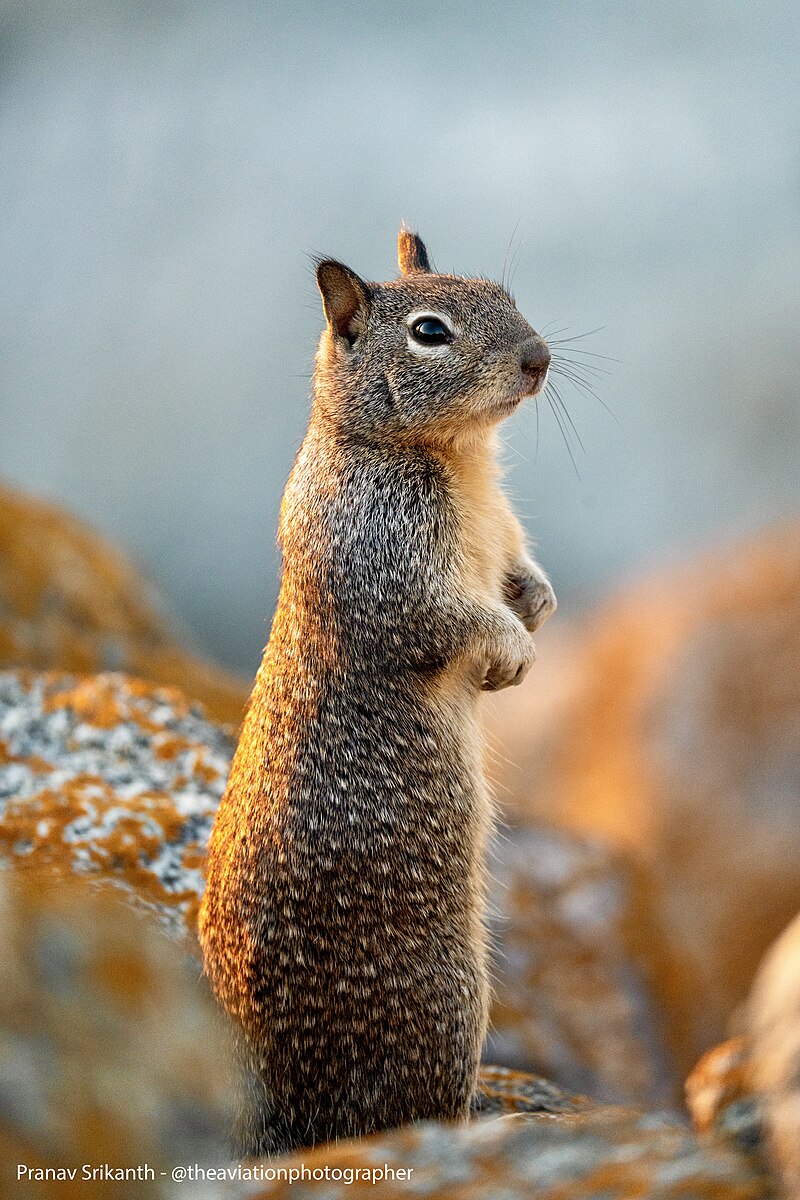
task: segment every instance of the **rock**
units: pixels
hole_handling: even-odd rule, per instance
[[[12,1162],[94,1161],[187,1163],[210,1155],[216,1170],[231,1166],[210,1131],[228,1129],[234,1091],[224,1069],[234,1061],[231,1049],[191,1006],[208,1003],[196,966],[181,977],[187,957],[195,953],[194,918],[203,884],[202,857],[213,814],[227,775],[233,740],[176,691],[113,674],[85,679],[20,672],[0,675],[0,857],[17,871],[0,875],[0,952],[10,969],[6,1008],[0,996],[0,1125],[10,1130],[0,1148]],[[499,1067],[483,1067],[476,1119],[468,1127],[430,1123],[306,1152],[302,1159],[311,1171],[391,1166],[397,1177],[380,1182],[380,1195],[499,1196],[698,1196],[750,1200],[770,1195],[761,1161],[727,1138],[691,1134],[675,1116],[603,1107],[543,1080]],[[557,1007],[569,990],[555,966],[527,959],[538,930],[565,954],[564,979],[585,970],[588,981],[583,1010],[563,1024],[591,1039],[590,993],[598,994],[598,1036],[619,1053],[638,1052],[631,1034],[613,1036],[613,993],[625,998],[622,958],[594,959],[574,947],[596,940],[617,946],[619,913],[625,908],[624,870],[595,845],[540,831],[507,842],[503,878],[512,899],[507,931],[522,939],[522,979],[514,1003],[523,996],[526,972],[531,972],[532,1004],[545,1011],[563,1042]],[[100,912],[109,890],[87,888],[89,882],[113,882],[163,919],[179,940],[167,943],[123,908]],[[277,1172],[299,1169],[300,1159],[243,1165],[267,1195],[303,1195],[304,1182],[285,1184]],[[358,1194],[359,1184],[333,1178],[326,1183],[326,1196]],[[75,1091],[76,1124],[62,1129],[67,1080]],[[637,1012],[635,987],[618,1011],[624,1030]],[[225,1195],[253,1196],[251,1183],[227,1180]],[[98,1114],[102,1086],[109,1088],[109,1107]],[[159,1182],[135,1195],[165,1195]],[[80,893],[59,890],[82,875]],[[219,1194],[203,1190],[202,1176],[192,1195]],[[547,1056],[546,1021],[540,1042]]]
[[[756,1147],[762,1141],[762,1106],[756,1094],[752,1072],[750,1043],[743,1035],[739,1035],[707,1052],[699,1061],[687,1079],[685,1086],[686,1101],[695,1129],[701,1133],[716,1133],[723,1137],[733,1138],[745,1149]]]
[[[775,942],[763,960],[741,1018],[747,1031],[707,1053],[696,1066],[686,1083],[687,1100],[695,1128],[704,1133],[711,1130],[751,1147],[763,1141],[782,1184],[782,1193],[791,1200],[800,1199],[800,919],[799,915]]]
[[[638,881],[621,855],[612,853],[599,842],[542,828],[502,831],[492,860],[495,964],[495,996],[486,1053],[487,1060],[540,1072],[566,1089],[617,1103],[660,1103],[671,1095],[673,1084],[662,1035],[643,974],[636,967],[626,946],[626,931],[637,911]]]
[[[644,962],[682,1074],[727,1032],[728,1019],[745,997],[762,953],[800,906],[800,522],[794,520],[675,568],[665,569],[622,592],[587,623],[585,631],[541,640],[536,684],[494,698],[489,733],[502,744],[504,759],[491,767],[512,818],[521,823],[552,822],[565,829],[602,838],[637,862],[641,881],[637,920],[628,930],[627,950]]]
[[[692,1134],[675,1117],[594,1106],[582,1111],[557,1115],[519,1113],[496,1119],[480,1119],[462,1127],[429,1122],[358,1141],[345,1141],[258,1166],[266,1174],[258,1197],[304,1198],[324,1194],[326,1200],[380,1195],[383,1200],[414,1196],[434,1200],[575,1200],[603,1197],[607,1200],[631,1200],[644,1196],[667,1200],[753,1200],[774,1196],[773,1186],[759,1161],[721,1140]],[[356,1176],[355,1171],[375,1173],[370,1177]]]
[[[750,1075],[762,1107],[765,1135],[786,1195],[793,1200],[800,1200],[800,916],[798,916],[770,949],[759,970],[747,1007],[751,1060]]]
[[[87,674],[113,669],[181,688],[188,696],[202,701],[215,718],[238,725],[248,693],[248,684],[183,650],[172,622],[166,618],[153,590],[118,551],[80,522],[59,509],[0,484],[0,667],[20,666]]]
[[[224,729],[210,722],[174,688],[161,688],[117,674],[85,678],[20,672],[0,674],[0,858],[19,868],[48,868],[61,875],[82,874],[115,882],[156,912],[172,929],[193,931],[204,884],[204,855],[213,817],[227,779],[234,741]]]
[[[22,874],[0,873],[0,958],[3,964],[3,985],[0,991],[0,1156],[5,1195],[43,1197],[53,1200],[84,1197],[166,1200],[175,1195],[169,1175],[176,1164],[227,1161],[223,1130],[229,1129],[238,1095],[227,1032],[195,966],[158,929],[110,889],[103,891],[31,871]],[[104,1178],[103,1163],[118,1171],[149,1165],[154,1177]],[[35,1171],[75,1169],[76,1179],[52,1177],[37,1186]],[[84,1177],[83,1164],[101,1175]],[[33,1172],[19,1178],[19,1164]]]
[[[204,855],[214,812],[225,785],[234,741],[173,689],[160,688],[116,674],[81,679],[21,672],[0,675],[0,857],[21,866],[51,866],[65,873],[81,872],[113,881],[158,912],[168,927],[187,929],[192,937],[204,880]],[[623,927],[636,893],[623,864],[597,845],[556,833],[528,831],[518,836],[507,831],[499,842],[493,865],[497,981],[488,1056],[504,1065],[538,1070],[569,1089],[619,1101],[662,1099],[666,1089],[662,1056],[643,981],[623,952]]]
[[[478,1094],[475,1105],[475,1113],[498,1116],[528,1112],[542,1112],[554,1115],[583,1111],[592,1107],[592,1102],[584,1097],[570,1094],[542,1077],[500,1066],[483,1063],[479,1070]]]

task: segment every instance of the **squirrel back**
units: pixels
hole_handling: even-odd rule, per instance
[[[242,1135],[243,1149],[258,1154],[375,1130],[426,1117],[467,1117],[488,1017],[483,851],[493,812],[483,778],[476,710],[479,691],[520,682],[534,658],[531,633],[556,606],[548,581],[526,554],[522,532],[499,485],[494,428],[522,399],[543,387],[550,354],[502,288],[488,281],[436,275],[416,234],[400,235],[400,280],[369,285],[341,264],[326,259],[316,270],[327,321],[317,356],[314,403],[309,430],[290,477],[281,508],[282,583],[277,610],[212,838],[200,930],[206,966],[215,991],[238,1025],[255,1094]]]

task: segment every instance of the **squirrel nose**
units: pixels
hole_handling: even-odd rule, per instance
[[[532,383],[537,393],[543,386],[551,359],[550,351],[544,339],[536,335],[523,343],[520,349],[520,367],[522,372]]]

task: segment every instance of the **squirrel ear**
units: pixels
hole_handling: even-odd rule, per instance
[[[403,225],[398,236],[398,262],[401,273],[405,275],[415,272],[431,272],[431,267],[426,247],[418,234],[409,230]]]
[[[343,264],[335,260],[324,260],[317,263],[316,274],[317,283],[322,296],[324,312],[330,329],[335,335],[344,339],[352,345],[358,332],[353,323],[359,311],[365,315],[369,305],[368,287],[358,275]]]

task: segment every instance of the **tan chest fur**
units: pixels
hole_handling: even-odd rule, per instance
[[[451,453],[447,458],[453,500],[459,517],[463,591],[481,602],[502,601],[502,581],[512,562],[518,558],[523,547],[522,532],[502,488],[502,472],[498,460],[498,443],[493,431]]]

